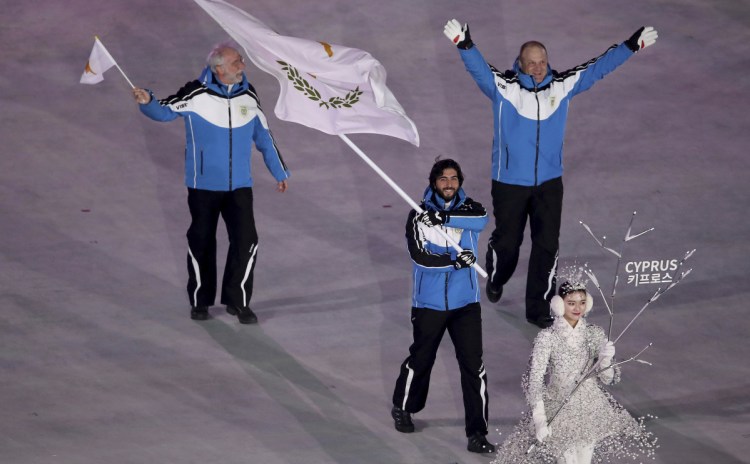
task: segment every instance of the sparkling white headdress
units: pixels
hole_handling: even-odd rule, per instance
[[[560,286],[560,292],[563,296],[576,291],[586,291],[586,286],[589,280],[584,271],[584,267],[577,264],[561,267],[557,275],[557,280],[563,282]]]

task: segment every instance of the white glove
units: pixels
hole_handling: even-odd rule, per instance
[[[636,52],[654,44],[658,37],[658,33],[654,28],[649,26],[650,27],[642,27],[631,36],[626,42],[629,48],[634,52]]]
[[[606,341],[601,347],[599,351],[598,358],[598,363],[600,367],[607,367],[611,365],[613,358],[615,354],[615,347],[612,341]]]
[[[539,400],[535,405],[532,411],[532,418],[534,423],[536,435],[536,439],[541,442],[547,437],[551,435],[551,431],[548,425],[545,411],[543,402]]]
[[[464,49],[469,49],[474,44],[471,40],[469,31],[468,24],[461,26],[460,22],[455,19],[452,19],[446,23],[443,31],[447,38],[459,48]]]

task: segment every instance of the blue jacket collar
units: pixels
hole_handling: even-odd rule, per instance
[[[465,193],[460,186],[454,199],[448,208],[444,208],[444,202],[431,187],[427,187],[423,196],[423,202],[427,209],[442,211],[449,211],[455,209],[465,202],[466,197]]]
[[[517,74],[519,81],[523,87],[528,89],[541,88],[547,86],[551,82],[552,78],[552,72],[551,67],[547,64],[547,73],[545,77],[541,83],[536,84],[532,76],[523,72],[520,65],[518,58],[517,58],[513,66],[513,71]]]
[[[204,84],[209,89],[221,95],[232,96],[242,92],[250,88],[245,74],[243,73],[241,82],[232,86],[231,95],[228,91],[228,86],[220,82],[217,76],[211,71],[210,67],[207,66],[202,72],[199,78],[200,82]]]

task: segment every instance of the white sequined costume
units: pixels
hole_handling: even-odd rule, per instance
[[[566,462],[562,456],[573,448],[580,450],[595,444],[593,462],[615,462],[618,457],[653,457],[656,439],[614,399],[600,384],[614,384],[620,381],[620,370],[617,365],[584,381],[550,425],[551,435],[536,445],[533,451],[527,455],[527,451],[535,441],[535,430],[530,411],[526,413],[499,449],[493,464],[560,463]],[[551,419],[560,406],[573,389],[579,376],[593,365],[600,348],[607,340],[602,327],[586,323],[585,319],[581,319],[574,329],[563,317],[558,317],[552,327],[540,331],[535,340],[527,374],[523,377],[523,386],[529,406],[543,400],[547,418]]]

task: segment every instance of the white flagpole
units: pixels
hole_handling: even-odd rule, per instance
[[[131,87],[133,90],[135,87],[120,67],[107,49],[104,45],[100,40],[98,36],[95,35],[95,40],[101,45],[102,49],[112,61],[117,69],[119,70],[122,75]]]
[[[416,203],[384,172],[355,144],[344,134],[339,134],[339,137],[346,142],[353,151],[359,155],[361,159],[367,163],[373,170],[401,196],[409,205],[419,213],[423,211],[420,206]],[[451,244],[454,249],[458,251],[463,251],[459,244],[449,236],[441,228],[436,229],[447,242]],[[482,277],[487,278],[487,274],[476,261],[472,266]]]

